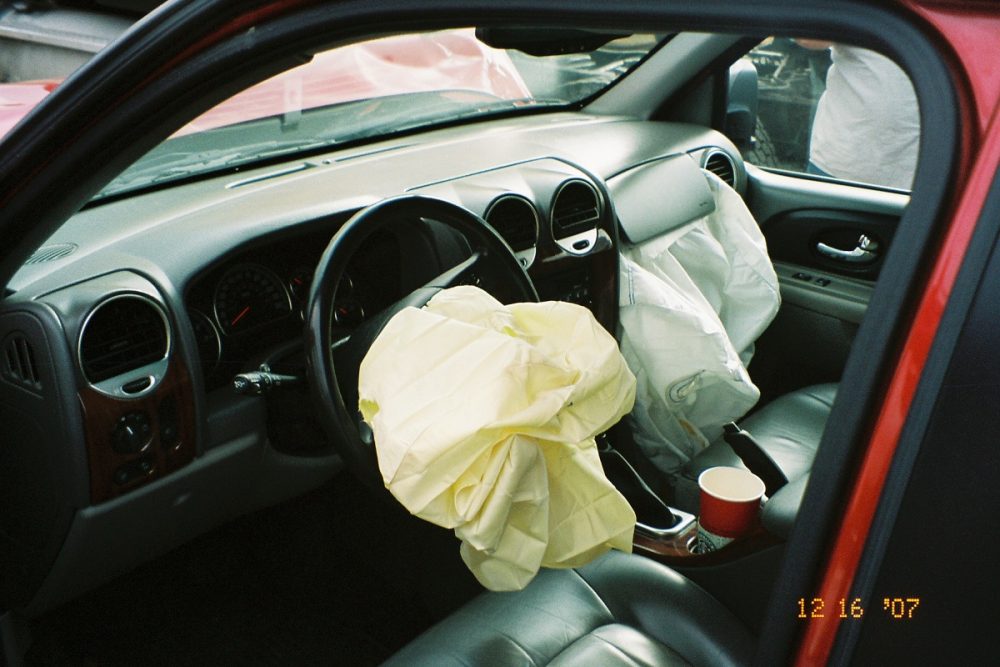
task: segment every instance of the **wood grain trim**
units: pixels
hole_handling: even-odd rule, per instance
[[[91,503],[96,504],[121,495],[181,468],[193,460],[195,452],[195,421],[192,383],[188,370],[180,359],[173,358],[164,377],[151,393],[134,399],[120,399],[103,394],[88,386],[81,388],[78,394],[84,422],[90,474]],[[138,453],[120,453],[113,448],[111,440],[114,428],[120,417],[133,412],[147,413],[151,427],[151,441]],[[161,438],[161,407],[173,402],[176,424],[176,439],[168,447]],[[124,483],[116,483],[115,475],[123,466],[138,465],[143,461],[150,463],[150,470]]]
[[[658,539],[636,532],[633,542],[635,552],[645,555],[668,565],[699,566],[710,566],[726,563],[780,543],[780,539],[759,528],[749,535],[736,540],[717,551],[703,554],[692,553],[688,547],[697,532],[697,523],[682,534],[670,539]]]

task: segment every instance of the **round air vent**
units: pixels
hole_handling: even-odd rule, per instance
[[[79,346],[79,355],[81,368],[87,381],[96,386],[110,379],[125,375],[164,360],[167,356],[169,345],[169,334],[166,317],[161,308],[145,296],[134,295],[121,295],[105,300],[90,313],[81,330]]]
[[[705,155],[703,159],[703,168],[719,177],[725,183],[734,188],[736,187],[736,166],[732,158],[726,153],[720,150],[709,150]]]
[[[554,239],[564,250],[576,254],[583,254],[589,251],[597,240],[597,229],[601,216],[600,199],[596,190],[589,184],[581,180],[571,180],[561,185],[554,198],[552,209],[552,230]]]
[[[539,221],[536,209],[527,199],[516,195],[501,195],[490,204],[484,218],[504,239],[526,267],[533,261],[537,242]]]

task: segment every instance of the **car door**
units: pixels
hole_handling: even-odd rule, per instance
[[[769,171],[748,166],[747,202],[763,230],[779,281],[783,304],[776,319],[757,343],[757,352],[751,371],[765,395],[780,395],[801,386],[838,381],[873,292],[885,251],[892,241],[909,196],[858,185],[822,182],[803,176]]]
[[[1000,555],[1000,533],[996,509],[1000,503],[1000,488],[995,481],[1000,464],[994,435],[1000,426],[1000,365],[995,352],[1000,334],[998,303],[1000,299],[1000,253],[995,245],[1000,225],[1000,179],[995,175],[967,253],[957,278],[889,476],[872,528],[874,536],[861,562],[852,594],[866,612],[842,624],[830,660],[854,664],[985,664],[993,660],[992,632],[1000,618],[991,574]],[[928,539],[934,525],[947,525],[947,539]]]
[[[852,47],[804,41],[811,49],[792,39],[768,38],[749,52],[735,68],[745,72],[750,62],[756,79],[756,114],[753,135],[743,146],[748,175],[745,199],[764,232],[780,283],[783,305],[774,323],[759,341],[751,372],[765,398],[780,395],[797,387],[839,380],[901,217],[909,201],[909,191],[889,185],[910,184],[913,168],[905,163],[891,174],[877,163],[913,159],[919,125],[908,79],[895,65],[876,53]],[[851,55],[857,51],[873,61],[858,64],[862,78],[876,81],[901,99],[879,102],[876,118],[830,123],[816,108],[841,95],[844,76],[859,76],[851,61],[839,63],[844,75],[831,68],[831,52],[839,49]],[[864,146],[866,154],[857,160],[857,168],[849,160],[837,174],[824,173],[810,160],[826,141],[844,152]],[[867,147],[871,134],[884,133],[891,145]],[[849,89],[850,104],[865,105],[861,96],[872,91]],[[912,144],[890,155],[899,141],[908,142],[907,133],[913,133]],[[878,122],[894,127],[888,131],[877,127]]]

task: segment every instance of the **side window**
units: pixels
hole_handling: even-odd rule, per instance
[[[746,160],[759,166],[824,176],[842,180],[909,190],[916,163],[920,127],[916,98],[909,78],[892,60],[874,51],[845,44],[785,38],[768,38],[733,67],[734,83],[749,70],[756,73],[756,113],[753,122],[752,137],[742,146]],[[731,101],[747,103],[747,85],[735,91],[731,85]]]

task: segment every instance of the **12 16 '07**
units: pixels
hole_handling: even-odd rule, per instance
[[[797,619],[817,619],[824,618],[829,615],[844,619],[861,619],[866,612],[861,598],[845,599],[838,599],[831,604],[822,598],[799,598],[797,602],[798,610]],[[901,620],[912,619],[921,602],[919,597],[885,597],[882,601],[881,610],[892,619]]]

